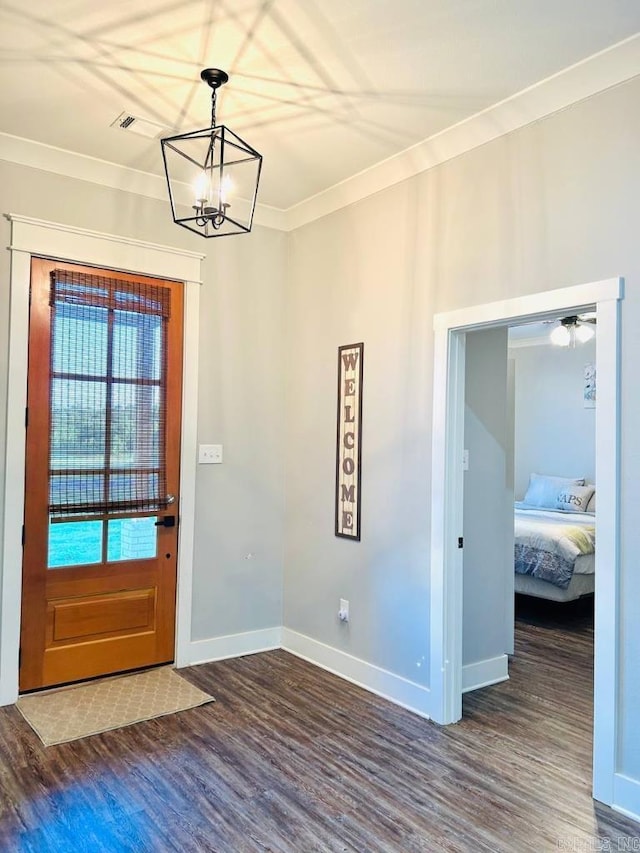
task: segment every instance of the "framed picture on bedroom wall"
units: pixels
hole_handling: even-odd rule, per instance
[[[596,404],[596,367],[594,363],[587,363],[584,368],[584,381],[583,392],[584,408],[595,408]]]
[[[364,343],[360,343],[338,347],[337,432],[336,465],[335,526],[335,536],[360,541],[362,406],[363,361]]]

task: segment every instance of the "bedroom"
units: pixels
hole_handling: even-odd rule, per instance
[[[595,400],[585,399],[586,373],[595,373],[596,337],[570,346],[553,345],[549,336],[562,324],[556,319],[469,332],[466,337],[464,519],[465,620],[466,630],[464,664],[493,657],[502,640],[497,637],[481,639],[475,625],[482,625],[482,612],[505,592],[506,649],[509,654],[512,643],[514,591],[554,601],[567,601],[593,591],[593,555],[580,556],[574,577],[570,568],[566,577],[554,584],[531,576],[541,574],[533,565],[514,574],[513,505],[516,501],[517,515],[529,519],[545,511],[567,522],[566,505],[561,516],[556,504],[560,484],[548,483],[553,494],[544,494],[544,477],[571,479],[589,504],[587,517],[578,520],[591,524],[595,516]],[[497,516],[508,520],[500,535],[486,536]],[[500,679],[499,670],[478,681],[467,681],[466,688]],[[490,567],[502,563],[507,565],[507,581]],[[596,324],[588,322],[581,324],[589,332]],[[527,495],[533,477],[536,481],[531,494]],[[567,494],[569,501],[581,499]]]
[[[582,341],[575,340],[575,330],[571,330],[571,346],[553,345],[551,337],[562,325],[560,317],[539,322],[473,331],[466,334],[465,413],[463,604],[463,691],[470,692],[508,678],[516,708],[518,691],[540,690],[543,697],[557,677],[559,654],[564,657],[563,678],[574,677],[574,661],[580,660],[575,681],[587,704],[585,725],[592,723],[593,612],[595,520],[595,401],[593,397],[596,351],[594,314],[584,314]],[[527,650],[535,646],[545,661],[539,672],[527,667]],[[573,512],[581,500],[590,512]],[[465,712],[475,706],[476,699],[465,703]]]
[[[567,346],[556,345],[551,337],[566,327],[559,321],[515,327],[509,330],[509,381],[513,383],[514,439],[514,489],[516,504],[516,526],[522,528],[536,519],[581,525],[591,530],[595,519],[595,380],[596,347],[594,318],[584,315],[589,320],[576,327],[588,339],[582,342],[574,336]],[[583,544],[587,553],[575,555],[576,543],[567,543],[566,567],[552,566],[551,582],[539,580],[545,576],[544,559],[522,553],[534,543],[516,540],[519,556],[515,582],[516,593],[554,601],[570,601],[593,592],[594,549],[591,542]],[[576,487],[557,490],[552,479],[547,483],[535,474],[568,479],[566,485]],[[522,538],[537,534],[535,527],[533,534],[527,529],[521,529]]]

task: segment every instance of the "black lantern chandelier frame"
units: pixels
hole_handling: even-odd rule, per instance
[[[217,90],[229,80],[227,73],[219,69],[207,68],[202,71],[200,77],[212,88],[211,111],[211,127],[161,139],[163,160],[174,222],[206,238],[249,232],[252,226],[263,156],[226,126],[216,124]],[[183,196],[185,183],[192,186],[193,200],[190,211],[180,206],[177,196]]]

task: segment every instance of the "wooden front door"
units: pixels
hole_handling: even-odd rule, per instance
[[[31,283],[20,675],[21,691],[172,661],[174,656],[182,357],[182,284],[42,259],[32,259]]]

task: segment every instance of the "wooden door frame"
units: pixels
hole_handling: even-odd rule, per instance
[[[598,378],[598,403],[596,409],[596,480],[598,491],[598,543],[596,559],[593,796],[608,805],[616,803],[618,786],[617,759],[619,693],[619,611],[620,379],[620,301],[623,297],[623,279],[615,278],[467,308],[435,316],[434,388],[432,458],[431,597],[430,627],[432,718],[441,723],[455,723],[462,715],[462,558],[456,542],[462,531],[465,340],[467,331],[573,313],[596,305],[598,324],[597,362]]]
[[[180,462],[181,523],[178,556],[175,659],[177,667],[190,663],[193,552],[194,544],[195,485],[197,450],[197,398],[199,303],[202,254],[140,241],[122,236],[102,233],[13,214],[8,214],[12,225],[10,295],[9,367],[5,474],[3,562],[0,613],[0,705],[14,704],[18,697],[20,618],[22,587],[22,530],[24,507],[25,433],[24,415],[26,406],[30,276],[32,255],[179,281],[184,284],[184,334],[182,428]]]

